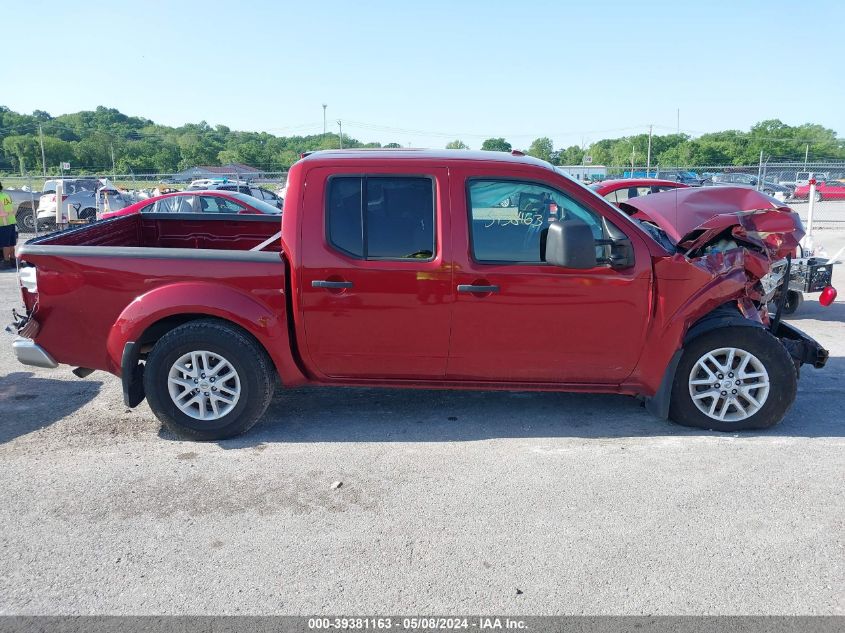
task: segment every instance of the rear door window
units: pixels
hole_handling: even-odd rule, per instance
[[[163,213],[191,213],[195,212],[193,206],[194,196],[174,196],[172,197],[164,198],[156,202],[153,211]]]
[[[435,253],[434,210],[434,188],[432,179],[425,177],[352,177],[332,177],[328,184],[326,221],[328,241],[336,248],[351,256],[362,259],[431,259]]]

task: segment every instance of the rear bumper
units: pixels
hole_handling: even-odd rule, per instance
[[[12,347],[18,361],[26,365],[44,368],[54,368],[58,367],[58,363],[52,358],[48,352],[32,340],[19,336],[13,340]]]

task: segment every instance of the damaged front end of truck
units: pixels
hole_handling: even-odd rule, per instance
[[[707,187],[682,189],[631,199],[621,205],[622,210],[645,226],[672,255],[658,267],[657,276],[673,280],[687,279],[700,286],[697,297],[713,295],[705,314],[694,323],[687,323],[685,341],[713,328],[747,325],[756,325],[767,329],[782,342],[798,368],[805,363],[819,368],[825,365],[829,353],[819,343],[795,327],[781,321],[786,286],[789,282],[791,261],[804,234],[800,217],[786,205],[755,190],[735,187]]]

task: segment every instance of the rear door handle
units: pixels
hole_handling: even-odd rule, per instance
[[[500,290],[498,285],[483,285],[461,284],[457,286],[458,292],[469,293],[496,293]]]
[[[317,288],[338,289],[353,288],[353,282],[347,281],[339,281],[317,280],[313,280],[312,283],[312,287]]]

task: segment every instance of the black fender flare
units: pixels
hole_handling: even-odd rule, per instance
[[[671,398],[671,394],[677,368],[685,348],[691,341],[712,330],[728,327],[753,327],[766,328],[762,323],[748,319],[742,315],[735,303],[728,303],[722,305],[705,315],[690,327],[684,337],[681,348],[675,351],[667,366],[659,387],[655,394],[645,400],[645,407],[653,415],[661,419],[668,419]]]

